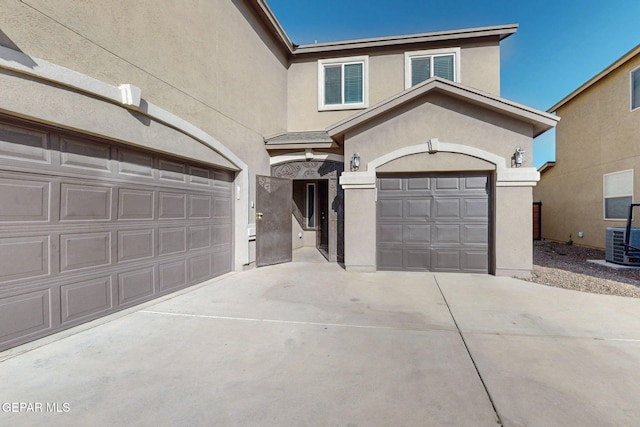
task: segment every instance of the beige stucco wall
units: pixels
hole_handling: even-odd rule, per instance
[[[116,87],[125,83],[140,87],[144,100],[157,106],[201,129],[224,145],[247,165],[249,189],[243,189],[244,216],[252,223],[256,214],[250,203],[254,198],[255,174],[269,175],[269,158],[264,148],[263,136],[279,133],[287,129],[287,60],[283,50],[264,27],[261,20],[240,0],[199,0],[186,5],[179,0],[163,2],[161,7],[153,0],[132,1],[120,0],[87,0],[80,2],[61,2],[54,0],[5,0],[0,15],[0,44],[25,54],[77,72]],[[140,143],[162,135],[151,133],[143,120],[137,120],[125,110],[119,120],[111,121],[101,115],[100,109],[85,109],[90,100],[60,106],[62,99],[78,97],[45,88],[31,78],[19,80],[20,76],[12,76],[3,80],[9,91],[21,92],[23,106],[34,105],[20,114],[27,118],[111,138],[122,136],[121,142]],[[193,149],[180,152],[183,156],[226,166],[224,161],[216,162],[216,156]],[[128,140],[128,135],[146,133],[140,140]],[[240,245],[246,244],[247,228],[236,234],[244,237]],[[39,111],[48,107],[50,115],[39,117]],[[167,141],[152,141],[161,148]],[[17,114],[11,106],[4,113]],[[179,145],[179,138],[169,142]]]
[[[357,151],[360,155],[362,165],[398,148],[426,143],[430,138],[436,138],[443,142],[473,146],[507,159],[507,165],[516,148],[520,147],[530,153],[532,141],[532,126],[522,122],[456,99],[440,94],[431,94],[422,99],[398,109],[386,116],[373,120],[352,132],[347,134],[344,145],[346,158]],[[476,169],[476,161],[470,158],[468,162],[451,166],[462,169],[443,169],[446,170],[459,170]],[[532,166],[529,158],[522,167]],[[443,170],[440,166],[429,164],[429,168],[434,167]]]
[[[369,55],[369,106],[372,106],[403,91],[405,75],[404,52],[408,51],[438,49],[445,47],[461,47],[460,65],[461,69],[461,83],[468,86],[496,95],[500,95],[500,48],[497,39],[494,43],[467,44],[452,46],[434,45],[414,46],[406,50],[385,51]],[[310,57],[295,59],[289,68],[288,95],[289,131],[321,130],[356,113],[361,110],[325,111],[318,111],[318,57]],[[366,52],[358,52],[350,56],[366,56]]]
[[[571,237],[576,244],[601,248],[605,247],[605,228],[626,225],[626,221],[604,220],[603,175],[629,169],[634,169],[634,203],[640,202],[640,109],[630,112],[630,71],[640,66],[640,55],[625,64],[560,108],[556,113],[562,118],[556,129],[556,165],[542,173],[540,182],[534,190],[534,201],[542,201],[542,238],[566,242]],[[583,238],[578,237],[579,232],[585,233]],[[640,226],[638,221],[633,226]]]
[[[375,173],[384,172],[487,171],[492,177],[492,219],[494,226],[490,240],[493,251],[490,255],[490,272],[499,275],[526,277],[530,275],[532,264],[531,202],[535,171],[528,162],[521,168],[510,168],[510,158],[517,146],[530,151],[532,140],[532,125],[441,95],[436,95],[364,125],[358,131],[347,134],[345,141],[345,153],[360,152],[362,171],[349,173],[342,183],[345,190],[345,267],[351,270],[376,271],[376,230]],[[367,169],[367,163],[377,164],[378,158],[406,147],[422,145],[427,149],[427,141],[433,138],[439,140],[448,151],[426,152],[404,155],[379,166],[375,171]],[[469,155],[465,145],[483,150],[484,157]],[[505,174],[515,173],[513,180],[505,179]],[[517,177],[522,171],[522,178]]]

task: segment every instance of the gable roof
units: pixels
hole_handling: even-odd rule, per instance
[[[258,13],[271,32],[291,57],[309,54],[313,54],[369,48],[378,48],[443,41],[496,37],[501,40],[515,33],[518,28],[518,24],[513,24],[441,31],[415,34],[381,37],[300,45],[296,45],[291,41],[265,0],[246,0]]]
[[[608,67],[593,77],[589,80],[546,111],[550,112],[554,112],[571,101],[579,95],[617,69],[636,56],[640,54],[640,43]]]
[[[329,136],[336,138],[372,120],[430,93],[442,93],[519,120],[533,125],[535,137],[554,127],[560,118],[549,113],[537,110],[467,86],[437,77],[434,77],[422,83],[406,90],[371,107],[334,124],[326,129]]]

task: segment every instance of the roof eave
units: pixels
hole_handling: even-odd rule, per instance
[[[267,4],[265,0],[251,0],[250,2],[261,16],[268,28],[285,49],[289,55],[293,55],[294,51],[296,47],[290,39],[270,8]]]
[[[586,82],[550,108],[546,111],[551,113],[556,111],[568,103],[595,84],[604,78],[609,74],[623,65],[628,61],[640,53],[640,44],[639,44],[621,57],[612,64]]]
[[[434,77],[421,84],[408,89],[369,108],[332,125],[326,129],[328,135],[335,139],[373,119],[393,110],[426,94],[439,91],[475,104],[529,123],[533,125],[533,138],[554,127],[559,119],[554,115],[524,106],[493,95],[440,78]]]
[[[377,48],[401,45],[416,44],[430,42],[447,41],[465,39],[492,37],[497,37],[501,40],[515,33],[518,28],[518,24],[509,24],[507,25],[493,26],[434,32],[414,34],[360,39],[342,41],[308,44],[297,46],[294,50],[295,55],[371,48]]]

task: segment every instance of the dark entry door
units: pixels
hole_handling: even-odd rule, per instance
[[[329,215],[328,208],[328,182],[326,181],[318,181],[317,188],[318,186],[317,199],[317,216],[318,220],[316,238],[316,247],[324,253],[324,255],[328,257],[328,219]]]
[[[291,238],[292,222],[292,180],[288,179],[265,176],[256,176],[256,263],[258,267],[292,261],[292,242]]]

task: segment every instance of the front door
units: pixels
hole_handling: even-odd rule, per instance
[[[256,176],[256,263],[258,267],[292,261],[292,242],[291,238],[292,222],[292,179],[278,178],[267,176]]]

